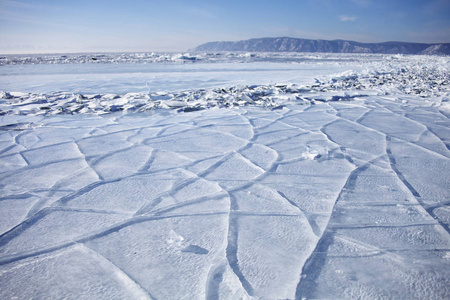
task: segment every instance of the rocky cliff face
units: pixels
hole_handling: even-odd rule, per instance
[[[242,51],[265,52],[306,52],[339,53],[373,53],[396,54],[417,54],[440,55],[450,55],[450,43],[442,44],[430,44],[418,43],[396,42],[374,43],[360,43],[352,41],[338,40],[328,41],[330,40],[313,40],[283,37],[279,38],[261,38],[232,42],[210,42],[201,45],[191,50],[198,51]]]

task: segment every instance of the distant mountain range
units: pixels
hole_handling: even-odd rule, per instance
[[[394,54],[414,54],[437,55],[450,55],[450,43],[441,43],[431,44],[419,43],[397,42],[371,43],[361,43],[353,41],[341,40],[316,40],[282,37],[277,38],[258,38],[234,42],[230,41],[214,42],[205,43],[191,50],[200,52],[207,51],[241,51],[264,52],[310,52],[333,53],[371,53]]]

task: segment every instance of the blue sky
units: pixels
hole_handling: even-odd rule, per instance
[[[284,36],[314,39],[346,39],[365,42],[402,41],[427,42],[450,42],[450,0],[270,0],[232,0],[210,1],[202,0],[97,0],[0,0],[0,53],[86,52],[95,51],[184,51],[205,42],[223,40],[239,40],[260,37],[275,37]]]

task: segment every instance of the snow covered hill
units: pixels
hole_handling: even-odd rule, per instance
[[[340,40],[317,40],[303,39],[284,37],[278,38],[258,38],[240,41],[230,42],[232,41],[211,42],[200,45],[192,50],[201,52],[208,51],[241,51],[264,52],[310,52],[333,53],[371,53],[394,54],[426,54],[431,55],[435,54],[444,55],[450,55],[450,43],[431,44],[399,42],[371,43],[361,43],[352,41]]]

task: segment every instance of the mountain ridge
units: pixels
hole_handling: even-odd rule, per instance
[[[423,43],[401,42],[393,41],[378,43],[364,43],[346,40],[327,40],[319,39],[315,40],[285,37],[277,37],[273,38],[256,38],[238,41],[220,41],[204,43],[191,50],[196,52],[209,51],[241,51],[264,52],[310,52],[333,53],[369,53],[392,54],[412,54],[435,55],[450,55],[450,43]]]

